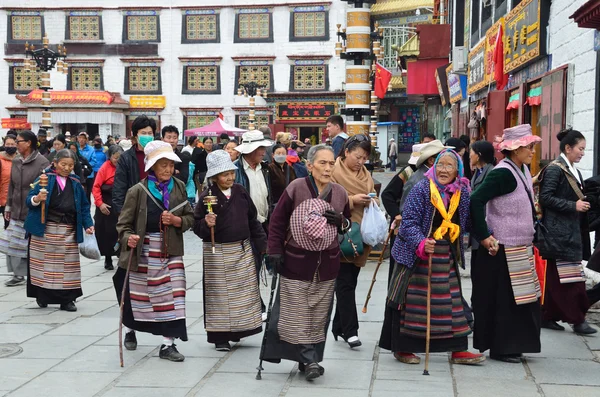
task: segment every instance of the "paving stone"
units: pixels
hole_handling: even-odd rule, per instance
[[[186,302],[203,302],[203,291],[199,289],[193,288],[195,289],[188,289],[186,292]]]
[[[20,346],[24,351],[17,357],[21,359],[28,358],[56,358],[63,359],[71,356],[97,341],[100,338],[96,336],[82,336],[78,335],[70,336],[61,336],[41,335],[24,342]]]
[[[325,376],[316,379],[312,382],[316,387],[339,389],[369,390],[373,369],[373,362],[357,360],[338,360],[325,358],[321,365],[326,369]],[[297,386],[301,387],[305,385],[305,380],[303,374],[296,374],[292,381],[292,386]],[[350,378],[353,381],[349,382]]]
[[[162,341],[162,337],[147,333],[141,332],[136,332],[136,337],[138,342],[138,346],[152,346],[157,347],[161,345]],[[119,341],[118,336],[118,330],[101,339],[94,344],[101,345],[118,346]],[[181,344],[185,347],[186,342]],[[125,331],[123,331],[123,338],[125,334]],[[118,329],[118,324],[116,326]]]
[[[454,397],[454,393],[452,383],[431,381],[433,375],[428,376],[430,377],[422,376],[423,380],[419,382],[411,382],[392,380],[375,379],[373,386],[373,396],[382,397],[405,395],[425,396],[440,397]]]
[[[255,374],[257,372],[256,368],[259,363],[260,347],[253,347],[241,345],[240,344],[219,368],[217,372],[245,373],[244,372]],[[296,364],[297,363],[287,360],[282,360],[281,364],[276,364],[267,362],[263,362],[264,373],[290,373]]]
[[[324,359],[342,359],[363,360],[372,361],[377,342],[375,335],[370,335],[359,330],[359,335],[363,346],[351,349],[347,343],[340,337],[336,343],[331,334],[328,335],[328,339],[325,346]]]
[[[569,385],[558,385],[542,384],[541,386],[544,393],[545,397],[562,397],[566,396],[573,397],[583,397],[600,396],[600,387],[587,386]]]
[[[90,298],[94,295],[100,292],[107,290],[112,290],[113,294],[113,301],[116,295],[112,283],[106,283],[103,279],[99,277],[94,278],[89,280],[82,283],[82,288],[83,294],[82,300],[86,300]]]
[[[587,385],[600,386],[600,378],[598,375],[600,368],[600,363],[587,360],[561,359],[553,358],[541,358],[537,359],[527,359],[527,363],[538,383],[568,384],[579,385]]]
[[[214,344],[209,344],[206,340],[206,336],[189,335],[190,341],[183,343],[179,343],[178,346],[179,351],[187,357],[208,357],[219,358],[223,357],[228,353],[224,352],[219,352],[215,350]]]
[[[113,286],[108,287],[101,285],[102,289],[96,291],[92,294],[88,294],[85,289],[83,290],[86,295],[84,302],[91,301],[108,301],[112,303],[116,304],[117,300],[115,290]],[[97,284],[91,284],[94,285],[99,285]]]
[[[453,365],[453,370],[454,376],[458,379],[474,377],[479,377],[493,379],[495,378],[509,380],[524,380],[528,377],[525,368],[522,364],[511,364],[502,362],[495,360],[491,360],[488,355],[485,362],[481,365],[476,366],[460,365]]]
[[[417,365],[411,365],[402,363],[398,361],[391,355],[380,356],[377,369],[376,378],[384,380],[401,380],[413,382],[421,382],[425,379],[429,382],[431,380],[447,382],[452,380],[448,358],[447,354],[443,353],[437,353],[430,356],[429,368],[430,376],[429,378],[424,378],[423,374],[424,366],[424,354],[419,355],[421,358],[421,363]]]
[[[46,372],[11,394],[11,397],[49,396],[72,397],[92,397],[106,387],[118,377],[120,373],[92,373],[80,372],[76,373],[70,372]]]
[[[61,372],[122,372],[136,364],[145,357],[149,355],[155,348],[147,346],[140,346],[134,351],[123,350],[124,362],[124,368],[120,367],[118,346],[108,346],[92,345],[77,353],[52,369],[52,371]]]
[[[462,397],[478,397],[488,395],[492,392],[494,397],[536,397],[540,396],[536,385],[533,380],[517,380],[513,379],[509,381],[504,380],[500,377],[489,378],[484,375],[479,376],[475,374],[471,377],[458,377],[456,381],[457,385],[458,395]]]
[[[241,374],[236,376],[234,382],[231,374],[227,373],[214,373],[195,395],[196,397],[217,396],[230,396],[241,397],[246,396],[275,397],[279,396],[289,375],[287,374],[263,373],[262,380],[256,380],[254,374]]]
[[[53,328],[43,324],[32,324],[25,326],[18,324],[0,324],[0,331],[1,339],[2,343],[15,343],[19,344],[25,341],[43,333]]]
[[[102,394],[102,397],[167,397],[183,397],[187,395],[189,388],[181,388],[175,387],[161,388],[157,387],[153,388],[135,387],[115,387]]]
[[[5,358],[0,360],[0,365],[2,369],[0,372],[0,389],[13,390],[19,387],[33,379],[59,363],[60,359],[24,359],[10,357],[12,358]]]
[[[110,322],[100,318],[78,318],[67,324],[61,326],[49,332],[48,335],[80,335],[101,336],[105,336],[115,331],[118,327],[118,320]]]
[[[304,397],[308,396],[313,397],[369,397],[369,390],[347,390],[349,389],[338,390],[325,388],[315,387],[307,383],[306,387],[291,387],[285,395],[285,397]]]
[[[165,383],[165,374],[168,374],[168,383],[180,387],[193,387],[204,377],[217,362],[218,358],[186,358],[184,362],[172,362],[157,358],[151,358],[131,370],[118,379],[117,386],[163,387]]]
[[[566,331],[554,331],[546,329],[542,329],[541,336],[541,345],[542,349],[541,353],[532,356],[539,357],[566,358],[583,359],[589,359],[593,358],[592,354],[582,337],[571,332],[571,327],[565,324]]]

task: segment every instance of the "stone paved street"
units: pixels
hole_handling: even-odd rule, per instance
[[[372,278],[376,263],[371,261],[361,272],[357,292],[362,347],[351,351],[343,341],[335,342],[329,334],[323,365],[326,369],[326,375],[310,383],[304,380],[294,363],[285,361],[278,365],[266,363],[262,381],[255,380],[262,334],[242,340],[228,353],[218,353],[207,343],[203,323],[202,265],[199,240],[189,231],[186,235],[187,306],[189,341],[177,345],[186,358],[184,363],[173,363],[157,358],[161,337],[138,333],[138,348],[135,352],[125,351],[125,367],[120,369],[118,353],[118,309],[111,279],[113,272],[104,270],[102,261],[82,260],[83,296],[77,303],[78,311],[74,313],[60,311],[56,305],[41,310],[33,300],[25,297],[25,287],[8,288],[0,283],[0,354],[14,351],[12,355],[0,359],[0,396],[159,396],[272,396],[383,397],[405,395],[445,397],[494,396],[520,397],[525,396],[600,396],[600,337],[585,338],[573,334],[568,326],[565,332],[542,330],[542,354],[528,354],[522,365],[506,364],[488,360],[484,365],[477,367],[450,365],[447,354],[432,354],[429,377],[422,376],[423,365],[409,366],[397,362],[389,352],[380,350],[377,345],[381,328],[388,266],[386,260],[380,269],[367,314],[360,312]],[[470,279],[465,277],[463,281],[465,298],[471,295]],[[391,174],[375,174],[385,185]],[[0,256],[0,272],[6,272],[4,256]],[[268,300],[268,288],[262,286],[263,299]]]

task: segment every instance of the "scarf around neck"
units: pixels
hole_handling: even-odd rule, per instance
[[[347,192],[349,196],[359,194],[367,194],[375,192],[373,180],[367,169],[363,166],[358,173],[348,168],[340,156],[336,161],[334,169],[332,173],[332,181],[341,185]]]
[[[464,166],[461,158],[453,149],[446,149],[439,154],[436,159],[433,166],[424,175],[432,182],[442,199],[444,206],[448,206],[451,197],[456,191],[460,192],[462,186],[466,186],[470,193],[470,183],[468,179],[464,177]],[[453,182],[446,185],[441,184],[438,179],[436,173],[437,165],[441,157],[451,154],[455,158],[457,165],[457,176]]]
[[[149,190],[156,199],[161,200],[166,210],[169,210],[169,205],[170,195],[173,189],[174,185],[174,181],[172,176],[167,182],[159,182],[155,175],[153,171],[148,172],[148,181],[153,183],[148,183]]]

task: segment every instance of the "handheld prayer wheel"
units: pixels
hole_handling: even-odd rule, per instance
[[[40,192],[47,193],[46,187],[48,186],[48,178],[44,171],[43,171],[39,179],[39,183],[40,187],[41,187]],[[41,223],[45,225],[45,200],[44,200],[42,201],[41,202]]]
[[[212,193],[209,189],[209,195],[208,195],[203,199],[203,203],[207,208],[208,213],[210,214],[214,214],[213,209],[213,205],[216,205],[218,202],[217,197],[212,195]],[[215,244],[214,227],[211,227],[211,239],[212,253],[215,254]]]

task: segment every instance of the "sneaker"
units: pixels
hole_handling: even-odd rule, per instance
[[[412,353],[396,352],[394,352],[394,358],[395,358],[399,361],[406,364],[419,364],[421,360],[420,357]]]
[[[25,282],[25,278],[22,276],[13,276],[11,279],[5,282],[5,286],[10,287],[18,286],[24,284]]]
[[[462,352],[452,352],[452,354],[450,362],[453,364],[472,365],[479,364],[485,361],[485,357],[483,354],[475,353],[471,353],[467,351]]]
[[[163,344],[160,348],[159,354],[159,358],[169,360],[169,361],[180,362],[184,361],[185,357],[180,353],[178,351],[175,344],[171,345],[172,346],[167,346]]]
[[[350,348],[360,347],[362,344],[362,343],[358,337],[359,336],[353,336],[349,338],[348,338],[346,342],[347,342]]]
[[[591,327],[587,321],[582,322],[584,323],[573,325],[573,330],[576,334],[583,335],[589,335],[597,333],[597,331],[595,328]]]
[[[125,334],[124,343],[125,348],[128,350],[133,351],[131,350],[136,350],[137,346],[137,341],[135,331],[130,331]]]
[[[77,310],[77,308],[74,302],[69,302],[60,305],[60,310],[71,312],[76,312]]]
[[[224,343],[216,343],[215,346],[216,351],[224,352],[228,352],[231,350],[231,346],[228,341]]]

